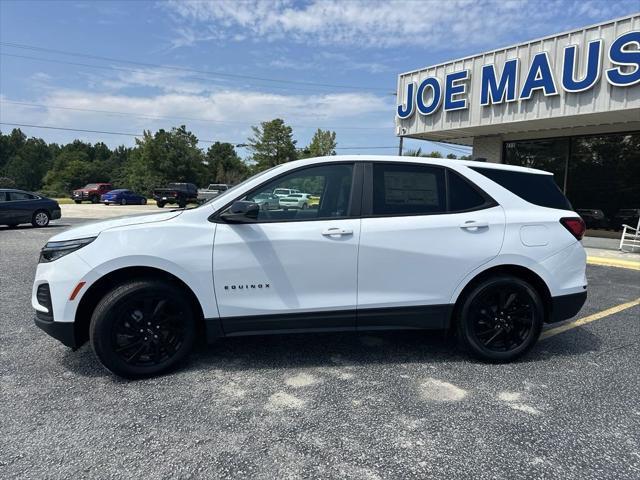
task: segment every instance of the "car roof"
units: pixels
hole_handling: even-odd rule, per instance
[[[552,175],[552,173],[547,171],[526,167],[497,163],[483,162],[471,160],[447,159],[443,158],[381,155],[334,155],[336,156],[317,157],[301,160],[293,161],[296,162],[303,162],[314,163],[332,161],[359,161],[382,162],[415,163],[422,163],[428,165],[442,166],[461,165],[469,167],[514,171],[525,173]]]

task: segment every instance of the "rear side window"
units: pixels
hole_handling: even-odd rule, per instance
[[[554,180],[552,175],[548,175],[498,169],[470,167],[513,193],[526,201],[539,206],[564,210],[573,210],[572,206],[558,187]]]
[[[400,164],[386,164],[375,162],[373,166],[373,215],[422,215],[438,213],[446,212],[446,202],[444,172],[442,168],[418,165]]]
[[[467,211],[489,206],[490,203],[495,205],[495,202],[491,202],[467,181],[454,171],[448,170],[448,177],[449,212],[458,212]]]

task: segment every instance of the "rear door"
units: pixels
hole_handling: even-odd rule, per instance
[[[357,215],[361,196],[361,175],[356,174],[356,166],[352,163],[332,162],[324,165],[305,167],[268,182],[238,200],[252,201],[254,197],[283,188],[297,187],[320,196],[319,205],[309,209],[261,209],[257,221],[246,224],[230,224],[219,221],[215,236],[213,260],[214,289],[225,334],[237,334],[250,331],[285,330],[295,331],[305,329],[332,330],[355,329],[355,320],[357,289],[357,256],[360,231],[360,221]]]
[[[455,171],[443,167],[420,164],[372,162],[365,179],[365,189],[359,254],[358,289],[358,326],[365,328],[392,326],[442,327],[449,311],[449,303],[455,288],[467,274],[499,254],[504,234],[505,220],[503,209],[493,200]]]

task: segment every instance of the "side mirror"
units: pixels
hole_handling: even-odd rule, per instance
[[[260,208],[257,203],[250,201],[235,201],[228,210],[228,211],[220,215],[220,218],[227,223],[250,223],[256,221],[260,212]]]

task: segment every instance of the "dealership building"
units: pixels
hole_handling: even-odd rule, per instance
[[[473,159],[534,167],[553,172],[555,180],[577,209],[601,209],[610,217],[619,209],[640,208],[640,13],[587,27],[399,74],[397,95],[396,132],[397,136],[471,146]]]

